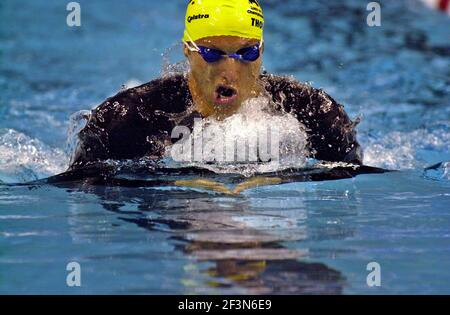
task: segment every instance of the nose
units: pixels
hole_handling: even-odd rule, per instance
[[[239,77],[240,72],[241,62],[237,59],[228,57],[224,57],[220,62],[220,76],[228,83],[232,83],[237,82]]]

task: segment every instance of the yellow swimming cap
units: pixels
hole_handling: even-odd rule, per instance
[[[187,8],[185,24],[185,28],[183,40],[187,42],[194,41],[205,37],[216,36],[234,36],[262,40],[264,20],[262,8],[260,6],[258,0],[190,0]]]

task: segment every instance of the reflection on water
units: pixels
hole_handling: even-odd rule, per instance
[[[96,196],[105,210],[116,214],[117,218],[127,223],[131,223],[152,232],[163,232],[168,242],[175,242],[175,250],[189,260],[184,267],[186,272],[181,280],[186,293],[208,293],[211,288],[229,289],[233,292],[256,294],[341,294],[345,285],[345,276],[338,271],[322,263],[313,262],[307,247],[301,245],[305,239],[317,237],[317,232],[308,228],[308,198],[300,197],[298,191],[286,192],[281,202],[276,192],[269,193],[256,189],[251,197],[244,195],[230,197],[219,194],[180,189],[133,188],[90,185],[86,184],[76,185],[62,187]],[[84,216],[79,216],[80,221],[71,223],[71,236],[79,241],[96,242],[97,234],[91,235],[84,231],[89,224]],[[343,214],[354,215],[358,212],[355,200],[351,201],[345,193],[338,195],[334,192],[329,196],[330,200],[340,199],[339,206]],[[320,233],[324,235],[330,234],[334,239],[348,237],[353,231],[334,231]],[[333,206],[328,210],[333,211]]]

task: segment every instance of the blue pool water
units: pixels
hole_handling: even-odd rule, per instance
[[[125,85],[129,86],[148,81],[167,71],[167,64],[183,60],[178,42],[183,30],[184,3],[180,1],[79,1],[82,9],[82,27],[67,28],[65,1],[2,0],[0,9],[0,293],[46,293],[85,294],[89,293],[212,294],[269,293],[450,294],[450,17],[425,7],[418,0],[382,1],[382,26],[370,28],[366,25],[366,0],[326,1],[262,0],[266,18],[264,65],[269,72],[290,75],[324,89],[342,104],[351,117],[362,117],[358,136],[365,150],[365,164],[400,171],[383,174],[361,175],[351,179],[316,182],[299,182],[251,189],[236,197],[206,191],[165,187],[136,187],[95,185],[87,183],[22,185],[28,182],[64,172],[67,167],[77,125],[75,112],[92,108]],[[82,287],[68,287],[66,265],[74,261],[81,265]],[[368,262],[378,262],[381,267],[381,287],[369,287],[366,282]]]

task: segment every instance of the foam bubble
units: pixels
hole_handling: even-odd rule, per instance
[[[438,180],[450,180],[450,161],[446,161],[448,162],[443,162],[436,165],[434,165],[428,168],[424,171],[424,176],[429,179]]]
[[[191,145],[195,148],[195,144],[202,136],[203,150],[200,160],[192,157],[196,154],[189,150],[184,150],[181,157],[177,156],[177,161],[185,161],[184,166],[191,166],[202,167],[218,173],[238,173],[249,176],[255,173],[271,172],[290,167],[302,167],[306,165],[308,155],[307,144],[307,136],[304,125],[288,113],[276,114],[271,112],[268,99],[263,97],[247,100],[237,113],[221,121],[211,118],[205,118],[201,122],[203,132],[199,134],[195,132],[191,133],[185,144]],[[215,150],[205,150],[206,147],[220,148],[230,143],[246,143],[245,147],[237,147],[236,150],[247,151],[246,160],[237,159],[221,161],[213,161],[217,156]],[[270,161],[250,159],[250,152],[265,152],[272,144],[263,143],[261,135],[270,135],[271,141],[275,141],[272,136],[274,131],[276,132],[277,152],[277,158],[271,155]],[[174,148],[181,143],[177,143],[173,146],[166,148],[166,156],[173,157]],[[227,146],[224,151],[227,151]]]
[[[10,129],[0,129],[0,181],[9,183],[26,182],[47,177],[64,171],[68,164],[68,157],[63,150],[56,148],[51,148],[36,139],[31,138],[20,132]]]
[[[87,110],[82,110],[72,114],[69,119],[69,124],[67,132],[66,147],[65,151],[67,156],[73,157],[76,148],[79,140],[78,137],[79,132],[86,126],[86,124],[90,117],[91,111]]]
[[[431,132],[430,129],[419,129],[407,132],[396,131],[390,132],[383,136],[366,138],[362,137],[363,141],[361,141],[364,149],[364,164],[374,166],[392,169],[406,169],[423,168],[437,162],[432,158],[438,158],[445,155],[445,152],[450,152],[450,133],[446,125],[435,126]]]

